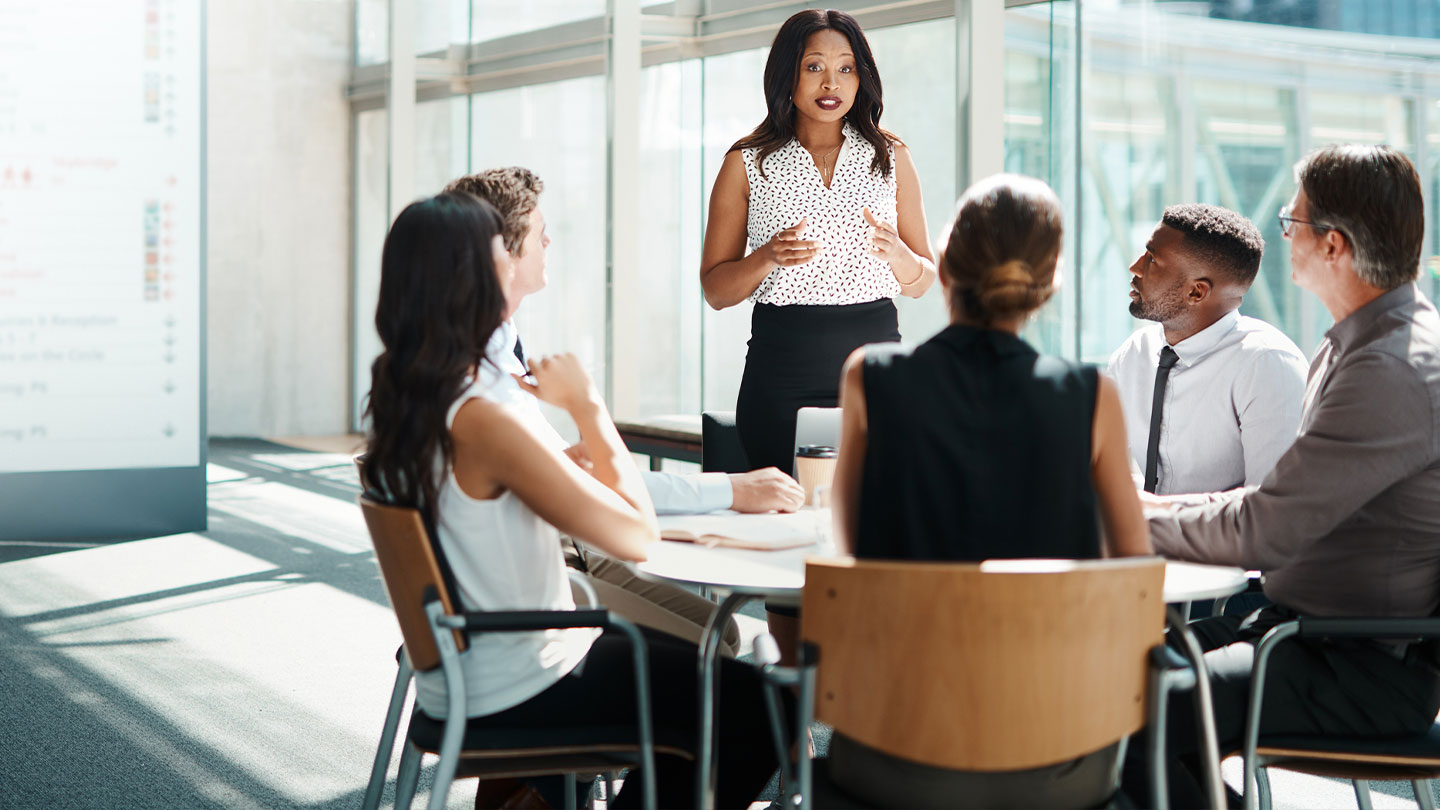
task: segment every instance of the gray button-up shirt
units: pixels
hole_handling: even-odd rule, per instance
[[[1185,508],[1147,516],[1155,549],[1170,557],[1265,570],[1265,593],[1273,601],[1303,614],[1326,616],[1425,616],[1440,606],[1440,314],[1413,283],[1387,292],[1332,327],[1310,367],[1299,436],[1260,485],[1185,499]]]

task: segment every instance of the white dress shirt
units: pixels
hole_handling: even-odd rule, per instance
[[[1170,373],[1164,398],[1158,456],[1158,495],[1211,492],[1260,483],[1297,437],[1307,370],[1307,360],[1293,342],[1269,323],[1231,311],[1207,328],[1171,347],[1180,358]],[[1136,330],[1112,356],[1107,373],[1116,382],[1123,409],[1133,469],[1145,469],[1155,377],[1161,350],[1166,343],[1162,325],[1154,322]]]
[[[685,475],[642,470],[641,475],[658,514],[694,514],[729,509],[733,502],[733,489],[728,476],[723,473],[705,473]],[[491,337],[486,353],[488,358],[497,364],[504,374],[525,374],[526,370],[514,352],[519,335],[512,321],[505,321]],[[549,428],[546,438],[556,449],[562,451],[569,445],[543,418],[539,422]],[[541,414],[538,401],[531,395],[527,394],[520,399]]]

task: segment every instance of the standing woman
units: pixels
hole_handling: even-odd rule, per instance
[[[928,242],[918,176],[907,147],[879,125],[883,107],[880,77],[865,35],[853,17],[841,11],[806,10],[787,19],[774,39],[763,77],[768,116],[752,133],[736,143],[726,156],[713,187],[700,276],[707,303],[719,310],[747,300],[754,302],[750,342],[736,410],[737,426],[752,468],[791,469],[797,408],[805,406],[835,407],[841,367],[849,353],[863,344],[900,339],[894,296],[920,297],[937,277]]]

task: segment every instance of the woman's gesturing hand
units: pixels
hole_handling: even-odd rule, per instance
[[[871,254],[887,262],[892,262],[903,255],[906,248],[899,235],[897,227],[893,224],[878,219],[867,207],[862,209],[863,214],[870,227]]]
[[[571,411],[588,403],[601,400],[592,380],[575,355],[570,352],[538,358],[530,364],[532,383],[519,375],[513,375],[520,387],[544,402]]]
[[[808,225],[808,217],[802,219],[795,225],[776,234],[762,249],[766,253],[770,263],[779,267],[790,267],[811,261],[819,252],[819,242],[803,239],[800,235]]]

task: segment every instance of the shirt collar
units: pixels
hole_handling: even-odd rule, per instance
[[[492,334],[485,349],[486,357],[497,364],[501,362],[505,356],[513,356],[518,337],[518,332],[512,320],[505,320]]]
[[[512,321],[506,320],[491,335],[487,344],[484,357],[480,363],[474,379],[488,389],[506,380],[511,373],[525,373],[514,354],[515,345],[518,339],[518,331]]]
[[[1238,326],[1239,315],[1238,310],[1231,310],[1206,328],[1172,346],[1179,359],[1178,363],[1184,365],[1192,365],[1218,347],[1223,338]],[[1156,360],[1165,343],[1162,339],[1161,346],[1156,349]]]
[[[1359,344],[1370,326],[1377,322],[1390,312],[1415,303],[1420,296],[1417,286],[1412,282],[1400,286],[1385,293],[1361,307],[1333,326],[1326,333],[1326,337],[1333,345],[1337,353],[1341,353]]]
[[[842,142],[836,154],[835,166],[838,167],[845,156],[854,151],[856,142],[863,139],[858,130],[847,119],[842,126]],[[791,139],[790,144],[801,153],[809,154],[799,140],[797,135]]]

